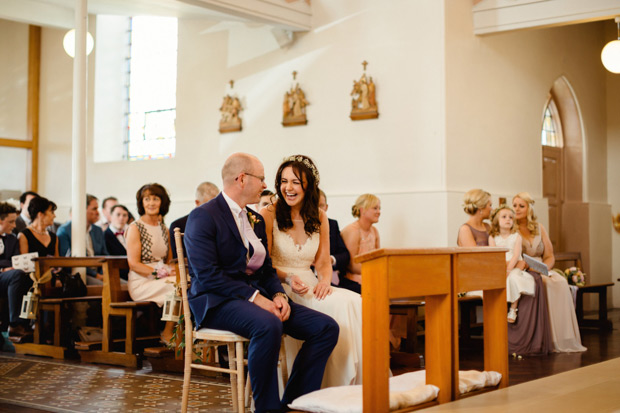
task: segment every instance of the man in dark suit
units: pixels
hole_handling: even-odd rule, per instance
[[[203,182],[196,188],[195,201],[195,208],[209,201],[217,196],[220,192],[218,187],[214,184],[210,182]],[[184,233],[189,214],[172,222],[170,226],[170,239],[173,258],[177,259],[176,243],[174,237],[174,229],[179,228],[182,233]],[[184,255],[188,256],[184,245],[183,247]]]
[[[302,395],[320,388],[325,365],[338,339],[339,327],[331,317],[289,301],[272,266],[268,251],[264,221],[257,212],[246,209],[246,205],[257,203],[265,186],[263,165],[256,157],[238,152],[227,159],[222,170],[223,192],[214,199],[191,212],[186,226],[185,243],[193,276],[189,295],[190,305],[197,326],[228,330],[250,339],[248,358],[248,365],[254,399],[257,412],[283,411],[290,402]],[[277,365],[282,333],[303,341],[281,401],[278,396]]]
[[[8,301],[8,318],[9,326],[8,330],[9,336],[19,342],[24,342],[32,338],[32,330],[30,329],[27,321],[19,318],[23,296],[27,293],[32,284],[32,280],[21,270],[12,268],[12,257],[20,254],[18,238],[12,232],[15,226],[18,211],[15,207],[7,203],[0,202],[0,297]],[[0,312],[4,313],[4,309],[0,309]]]
[[[332,284],[342,288],[348,289],[361,295],[361,285],[345,277],[350,260],[350,254],[341,236],[337,221],[329,218],[330,241],[330,253],[332,262],[332,266],[334,273],[332,279]],[[328,206],[325,193],[320,189],[319,208],[326,212],[327,212]]]
[[[104,233],[106,248],[109,254],[113,256],[126,256],[126,238],[125,238],[129,216],[129,211],[124,205],[116,204],[111,208],[110,215],[110,221],[107,228]],[[128,277],[128,270],[124,269],[119,271],[121,279],[127,281]]]
[[[19,200],[20,202],[20,213],[16,220],[15,225],[13,232],[16,235],[24,229],[31,223],[31,219],[28,213],[28,206],[32,198],[40,196],[35,192],[31,191],[27,191],[22,193]]]
[[[86,256],[104,256],[109,255],[106,247],[104,234],[100,227],[95,224],[99,217],[98,204],[98,200],[94,195],[87,194],[87,208],[86,212],[87,228],[86,249]],[[59,228],[57,233],[59,244],[59,256],[71,256],[71,221],[68,221]],[[103,276],[100,271],[94,268],[87,268],[87,285],[102,285]]]

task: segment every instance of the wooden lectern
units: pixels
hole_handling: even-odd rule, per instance
[[[458,397],[458,318],[457,291],[485,290],[484,304],[485,338],[485,369],[501,372],[503,378],[500,387],[506,386],[508,381],[508,359],[506,313],[506,275],[505,248],[478,248],[381,249],[354,257],[356,261],[362,263],[363,361],[363,395],[365,412],[389,412],[389,299],[425,296],[426,306],[426,331],[425,335],[426,373],[426,382],[440,388],[438,403],[445,403]]]

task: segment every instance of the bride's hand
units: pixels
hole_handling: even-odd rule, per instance
[[[303,295],[307,293],[309,289],[309,287],[303,282],[301,280],[297,275],[292,275],[287,278],[288,285],[289,284],[290,285],[293,291],[294,292],[300,295]]]
[[[324,298],[332,293],[333,289],[328,281],[319,281],[319,282],[315,287],[313,291],[313,292],[315,296],[318,300],[323,300]]]

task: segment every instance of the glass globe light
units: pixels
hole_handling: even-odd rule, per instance
[[[75,29],[70,29],[65,35],[63,39],[63,47],[66,53],[73,58],[75,57]],[[92,35],[87,31],[86,48],[86,54],[89,55],[92,51],[94,47],[94,40]]]
[[[601,59],[604,66],[607,70],[613,73],[620,73],[620,16],[615,17],[615,21],[618,26],[618,40],[613,40],[606,44],[601,53]]]

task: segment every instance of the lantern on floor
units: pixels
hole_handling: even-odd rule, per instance
[[[178,322],[181,314],[181,307],[182,299],[176,287],[175,290],[169,294],[166,298],[164,302],[162,316],[161,321],[169,321]]]
[[[36,319],[38,314],[39,301],[41,294],[41,290],[39,289],[39,285],[47,282],[52,279],[52,270],[48,269],[38,280],[34,272],[30,272],[29,276],[32,280],[33,284],[30,290],[23,298],[20,315],[19,317],[23,319]]]
[[[20,318],[25,319],[36,319],[37,317],[39,301],[39,296],[32,291],[29,291],[23,298],[21,309]]]

